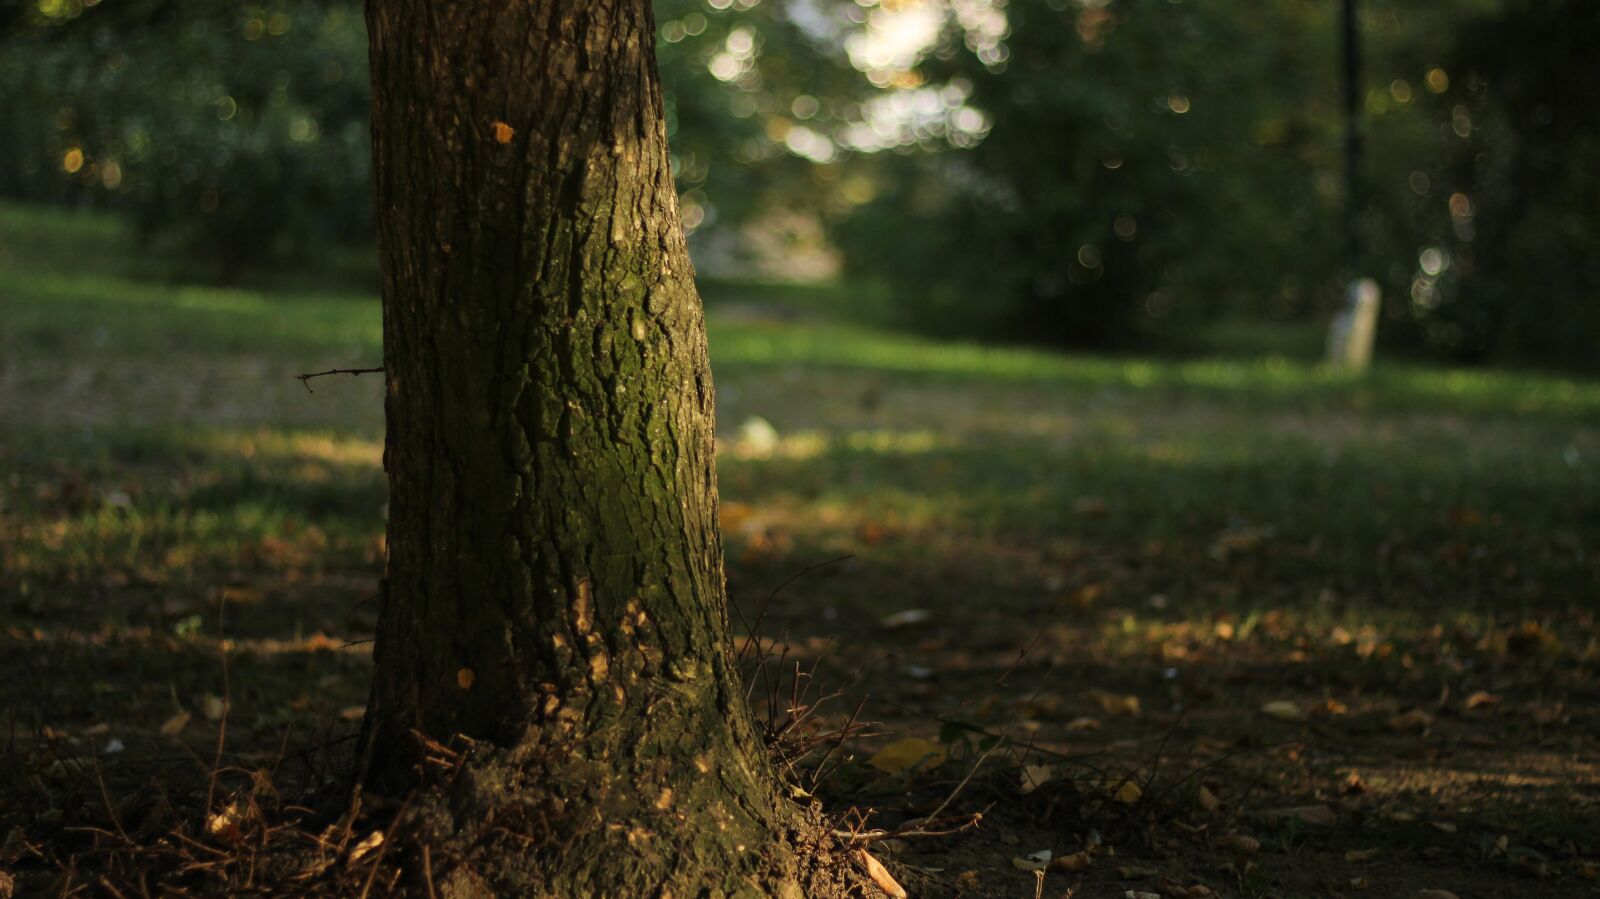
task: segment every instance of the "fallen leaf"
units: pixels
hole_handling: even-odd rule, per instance
[[[1068,732],[1085,732],[1098,730],[1101,726],[1101,722],[1097,719],[1086,717],[1077,717],[1067,722],[1064,729]]]
[[[1349,880],[1349,889],[1357,891],[1366,890],[1369,885],[1366,877],[1354,877]]]
[[[1109,715],[1136,716],[1141,714],[1140,699],[1134,695],[1119,694],[1097,689],[1092,689],[1085,692],[1085,697],[1090,701],[1100,707],[1104,713]]]
[[[1120,879],[1128,880],[1146,879],[1155,876],[1160,872],[1153,868],[1138,866],[1120,866],[1116,868],[1117,875]]]
[[[1260,708],[1261,713],[1276,719],[1286,721],[1305,721],[1308,715],[1296,702],[1285,700],[1278,700],[1266,703]]]
[[[894,629],[928,622],[931,618],[931,612],[926,609],[908,609],[887,616],[880,620],[880,625],[886,628]]]
[[[1052,852],[1046,849],[1037,851],[1026,856],[1016,856],[1011,859],[1012,866],[1019,870],[1028,871],[1043,871],[1049,866],[1052,856]]]
[[[1337,822],[1337,816],[1330,807],[1319,805],[1269,810],[1261,814],[1264,819],[1276,823],[1292,820],[1315,825],[1331,825]]]
[[[906,899],[907,893],[904,889],[878,860],[865,850],[856,850],[856,856],[868,875],[884,893],[896,899]]]
[[[383,843],[385,837],[381,831],[373,831],[352,848],[347,859],[348,863],[353,864]]]
[[[200,704],[201,714],[209,721],[216,721],[222,718],[227,710],[227,703],[221,698],[211,694],[207,694],[202,697]]]
[[[1458,829],[1456,824],[1451,822],[1439,821],[1431,821],[1430,826],[1434,829],[1444,833],[1456,833]]]
[[[1203,785],[1198,788],[1196,795],[1196,801],[1202,810],[1209,812],[1214,811],[1221,805],[1220,801],[1212,791],[1207,787]]]
[[[1137,803],[1142,796],[1142,787],[1137,783],[1128,779],[1120,784],[1112,795],[1112,799],[1117,802],[1130,805]]]
[[[1026,795],[1031,793],[1054,777],[1054,768],[1049,765],[1024,765],[1021,771],[1020,784],[1020,793]]]
[[[463,690],[470,690],[475,681],[475,673],[471,668],[463,667],[456,672],[456,681],[459,687]]]
[[[209,836],[229,844],[236,844],[241,839],[241,826],[245,817],[237,803],[230,803],[220,811],[209,815],[206,821],[206,831]]]
[[[181,733],[191,719],[191,714],[187,711],[179,711],[164,722],[159,729],[160,735],[171,737]]]
[[[1415,895],[1414,899],[1460,899],[1457,895],[1452,892],[1444,890],[1426,889],[1418,891]]]
[[[940,745],[922,738],[907,738],[889,744],[867,760],[868,765],[889,774],[900,774],[909,771],[935,768],[946,760],[946,754]]]
[[[365,705],[355,705],[343,708],[339,713],[339,717],[344,720],[351,721],[358,720],[364,717],[366,710]]]
[[[1471,710],[1486,706],[1497,705],[1500,701],[1500,697],[1485,691],[1478,691],[1471,694],[1465,699],[1463,704],[1465,709]]]
[[[1340,793],[1343,795],[1350,795],[1364,793],[1367,789],[1367,785],[1358,772],[1352,771],[1345,776],[1340,785]]]
[[[1357,863],[1369,861],[1377,855],[1378,849],[1366,849],[1364,850],[1350,850],[1344,853],[1344,861],[1351,862]]]
[[[1247,835],[1238,834],[1222,837],[1217,840],[1217,845],[1221,848],[1247,853],[1254,853],[1260,849],[1260,842],[1256,839]]]
[[[110,723],[101,722],[87,728],[82,731],[82,735],[86,737],[98,737],[109,733],[111,729]]]
[[[1074,873],[1086,870],[1091,864],[1091,857],[1087,851],[1081,851],[1055,858],[1050,864],[1050,868]]]
[[[1390,730],[1400,732],[1416,730],[1424,730],[1433,724],[1433,715],[1421,709],[1412,709],[1412,710],[1393,716],[1387,720],[1386,725]]]

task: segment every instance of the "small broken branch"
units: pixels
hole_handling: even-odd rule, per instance
[[[346,374],[354,376],[371,373],[381,373],[386,370],[382,367],[349,369],[341,369],[335,368],[319,372],[299,374],[295,376],[306,388],[309,394],[314,392],[308,383],[311,378],[331,375]]]

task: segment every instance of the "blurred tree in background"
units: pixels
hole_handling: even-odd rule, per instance
[[[680,207],[702,269],[793,277],[826,270],[807,255],[829,246],[856,283],[880,285],[901,322],[934,332],[1099,347],[1179,341],[1202,319],[1313,320],[1329,313],[1349,275],[1372,274],[1385,288],[1384,344],[1480,361],[1519,359],[1591,366],[1600,332],[1597,77],[1584,52],[1600,34],[1600,9],[1585,0],[1363,0],[1366,157],[1360,199],[1367,248],[1354,273],[1341,251],[1337,4],[1329,0],[1209,4],[1186,0],[660,0],[655,6]],[[248,265],[371,237],[365,33],[355,0],[261,0],[221,4],[190,0],[31,0],[0,13],[0,193],[25,199],[120,209],[154,248],[180,249],[227,279]]]
[[[1600,70],[1592,56],[1600,31],[1600,6],[1585,0],[1521,0],[1498,5],[1465,22],[1435,22],[1449,39],[1414,91],[1425,99],[1409,117],[1386,115],[1413,88],[1397,80],[1368,100],[1379,125],[1395,131],[1377,143],[1388,152],[1373,169],[1382,180],[1375,194],[1373,221],[1389,254],[1384,272],[1397,314],[1390,335],[1474,363],[1509,358],[1595,367],[1600,353],[1600,176]]]
[[[226,279],[248,263],[279,254],[301,252],[331,240],[369,239],[371,225],[370,162],[365,34],[359,3],[282,0],[268,5],[176,0],[125,0],[88,5],[82,0],[41,0],[11,21],[0,61],[0,150],[12,164],[0,168],[0,189],[19,197],[106,206],[126,212],[145,239],[193,250],[216,264]]]
[[[888,174],[884,195],[853,222],[847,244],[858,271],[882,276],[907,308],[943,330],[1101,346],[1219,312],[1280,316],[1302,310],[1336,267],[1337,185],[1320,178],[1338,164],[1329,5],[1298,2],[1217,5],[1149,0],[1114,2],[1017,0],[1004,8],[1010,29],[995,47],[962,53],[975,43],[957,15],[935,48],[908,73],[958,86],[991,125],[974,149],[928,155]],[[917,221],[911,241],[887,224],[898,218]]]

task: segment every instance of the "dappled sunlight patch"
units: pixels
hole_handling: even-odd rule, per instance
[[[288,462],[302,463],[315,462],[338,466],[377,468],[381,466],[383,445],[381,440],[365,438],[337,432],[318,432],[260,429],[253,431],[219,430],[203,432],[189,436],[183,443],[206,452],[234,455],[257,464]]]

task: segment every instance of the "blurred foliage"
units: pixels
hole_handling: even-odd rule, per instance
[[[15,196],[113,207],[128,213],[146,241],[195,251],[214,261],[229,278],[244,264],[278,253],[300,251],[329,240],[360,238],[370,233],[368,113],[364,31],[358,3],[305,0],[222,4],[185,0],[125,0],[86,5],[84,0],[42,0],[11,20],[0,62],[0,150],[19,164],[2,167],[0,188]]]
[[[657,0],[658,46],[682,213],[703,270],[794,276],[823,269],[807,254],[832,244],[867,298],[885,297],[899,320],[928,331],[1099,347],[1184,341],[1199,320],[1311,321],[1330,313],[1352,273],[1378,277],[1387,296],[1382,338],[1391,348],[1442,352],[1460,358],[1589,364],[1600,332],[1600,223],[1595,217],[1600,139],[1597,75],[1584,50],[1600,30],[1600,10],[1584,0],[1363,0],[1365,153],[1359,220],[1365,251],[1354,272],[1344,254],[1338,3],[1322,0],[1219,4],[1166,0]],[[370,236],[365,36],[356,1],[30,0],[0,10],[0,194],[123,211],[149,248],[177,249],[231,278],[245,265]]]
[[[1224,310],[1278,316],[1302,309],[1336,264],[1337,185],[1321,177],[1338,161],[1331,69],[1306,62],[1331,55],[1328,28],[1307,29],[1304,21],[1327,13],[1299,0],[1243,5],[1207,5],[1150,0],[1095,3],[1019,0],[1006,8],[1011,28],[999,55],[951,52],[964,33],[954,28],[920,69],[931,79],[958,85],[994,124],[973,150],[932,154],[886,173],[886,191],[851,224],[857,270],[882,275],[923,321],[944,330],[1022,337],[1051,342],[1102,345]],[[898,218],[917,221],[912,241],[887,225]]]
[[[1600,30],[1600,7],[1585,0],[1517,1],[1457,27],[1439,65],[1423,77],[1428,99],[1409,121],[1392,125],[1411,132],[1399,144],[1416,148],[1413,172],[1400,160],[1374,167],[1390,183],[1376,194],[1394,206],[1376,209],[1378,223],[1393,222],[1396,230],[1382,244],[1393,251],[1385,272],[1398,314],[1391,336],[1440,350],[1470,362],[1511,358],[1594,367],[1600,338],[1600,115],[1600,71],[1591,55]],[[1383,125],[1393,98],[1379,95],[1368,107]]]

